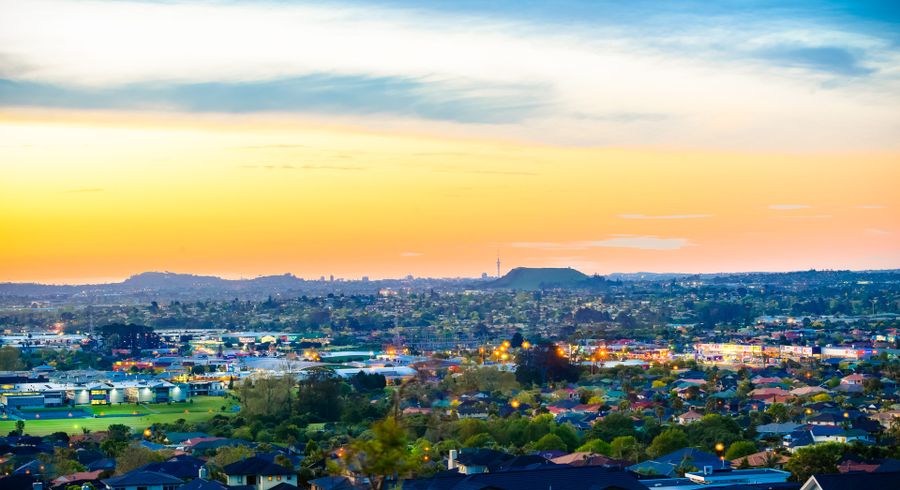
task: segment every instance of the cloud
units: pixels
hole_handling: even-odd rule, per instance
[[[882,236],[891,234],[891,232],[887,230],[883,229],[875,228],[867,228],[863,231],[868,234]]]
[[[708,214],[692,214],[670,215],[655,215],[633,214],[622,214],[618,216],[623,219],[646,220],[667,220],[690,219],[700,219],[712,217],[714,215]]]
[[[253,81],[215,81],[199,83],[143,82],[104,87],[80,86],[0,79],[0,105],[98,109],[169,110],[203,113],[301,112],[363,115],[386,114],[462,123],[512,123],[538,114],[549,101],[547,96],[540,94],[545,88],[532,84],[508,84],[489,86],[485,84],[453,83],[435,83],[413,78],[312,74],[307,76]],[[296,145],[264,145],[259,148],[296,148]]]
[[[677,250],[691,245],[690,240],[683,238],[662,238],[654,236],[614,236],[604,240],[564,242],[514,242],[509,245],[518,248],[527,248],[547,250],[585,250],[593,248],[625,248],[645,250]]]
[[[76,189],[66,190],[62,192],[64,193],[95,193],[102,192],[105,190],[101,188],[81,188],[80,189]]]
[[[684,238],[660,238],[653,236],[638,236],[636,237],[622,237],[612,238],[605,240],[590,242],[592,247],[629,248],[647,250],[674,250],[682,248],[689,245],[689,241]]]
[[[401,258],[402,257],[419,257],[424,255],[423,253],[417,252],[404,252],[400,253]]]
[[[864,65],[859,55],[852,51],[843,47],[833,46],[813,46],[781,45],[765,49],[757,53],[759,57],[787,67],[802,68],[829,73],[834,75],[853,76],[862,76],[872,74],[875,70]]]
[[[874,209],[884,209],[888,206],[883,205],[873,204],[869,204],[867,205],[858,205],[853,207],[856,209],[865,209],[869,210]]]
[[[296,2],[248,2],[0,0],[0,79],[0,105],[237,113],[256,112],[299,113],[325,116],[364,115],[353,122],[380,129],[396,124],[434,123],[433,128],[471,136],[508,138],[568,145],[663,145],[733,147],[816,149],[896,148],[900,79],[891,75],[899,57],[893,33],[839,21],[814,9],[730,8],[692,8],[640,3],[623,8],[607,2],[564,9],[533,6],[524,9],[509,2],[495,9],[468,5],[449,7],[391,2],[379,5],[352,3],[337,8]],[[847,84],[822,91],[822,75],[847,79]],[[723,114],[742,115],[722,125]]]
[[[818,215],[800,215],[782,216],[779,217],[783,219],[800,220],[806,220],[813,219],[811,220],[820,219],[828,219],[832,218],[832,215],[826,214],[822,214]]]
[[[812,208],[812,206],[803,204],[773,204],[768,206],[769,209],[778,210],[790,210],[807,209]]]

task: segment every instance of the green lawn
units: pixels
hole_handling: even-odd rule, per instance
[[[32,435],[45,435],[60,431],[72,434],[81,432],[83,427],[92,431],[105,430],[110,424],[120,424],[129,426],[137,430],[142,430],[155,423],[170,423],[182,418],[189,422],[198,422],[203,421],[218,413],[229,415],[234,413],[231,408],[236,405],[235,400],[221,397],[195,397],[191,403],[153,404],[125,404],[110,406],[78,407],[78,408],[93,409],[97,418],[26,420],[25,432]],[[15,428],[15,421],[3,419],[0,423],[0,434],[5,434]],[[113,417],[114,414],[130,414],[136,411],[140,416]],[[227,408],[225,412],[220,412],[223,405]]]

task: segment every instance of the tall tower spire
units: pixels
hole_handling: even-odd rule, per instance
[[[496,263],[497,269],[497,277],[500,278],[501,276],[501,263],[499,254],[499,250],[498,249],[497,255],[497,259]]]

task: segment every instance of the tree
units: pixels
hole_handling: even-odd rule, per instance
[[[25,421],[20,419],[16,421],[15,425],[16,431],[19,435],[23,435],[24,433],[25,425]]]
[[[255,456],[255,452],[249,447],[239,445],[237,446],[224,446],[217,449],[215,455],[209,458],[209,462],[215,470],[219,471],[226,466],[238,461]]]
[[[130,444],[131,428],[125,425],[119,424],[113,424],[108,427],[108,434],[106,438],[100,445],[101,449],[109,455],[109,456],[114,458],[121,454]]]
[[[84,471],[85,467],[77,461],[75,450],[68,447],[55,447],[52,455],[43,453],[38,456],[40,460],[45,466],[49,466],[50,470],[46,476],[55,477],[71,474],[80,471]]]
[[[613,439],[610,444],[611,454],[613,457],[630,461],[639,461],[641,458],[644,451],[634,436],[621,436]]]
[[[567,450],[567,445],[558,435],[550,433],[552,434],[547,434],[542,437],[534,444],[533,448],[538,451],[559,450],[563,451]]]
[[[882,383],[880,379],[876,377],[873,377],[864,379],[863,383],[864,393],[870,395],[875,394],[881,392],[883,387]]]
[[[373,490],[382,490],[387,488],[387,483],[390,479],[404,476],[419,463],[411,457],[407,444],[407,437],[405,429],[392,417],[388,417],[382,421],[376,422],[371,429],[373,437],[369,439],[358,439],[352,444],[348,457],[351,466],[369,479],[370,485]]]
[[[634,427],[634,421],[629,417],[618,412],[614,412],[599,420],[594,424],[591,430],[591,437],[606,440],[611,440],[617,437],[624,436],[637,436],[638,434]]]
[[[246,415],[252,417],[264,417],[274,420],[284,420],[290,416],[293,392],[293,379],[289,376],[276,377],[272,376],[259,377],[254,382],[246,381],[240,385],[240,396],[242,403],[242,412]]]
[[[756,445],[751,441],[736,441],[730,445],[724,456],[728,460],[733,460],[745,456],[756,453],[757,449]]]
[[[25,365],[21,358],[21,353],[18,348],[10,346],[5,346],[0,349],[0,371],[17,371],[25,369]]]
[[[717,414],[707,414],[698,421],[686,426],[686,431],[690,446],[697,446],[707,448],[711,450],[716,444],[721,443],[727,445],[737,440],[741,439],[741,430],[739,425],[734,419]]]
[[[784,467],[792,473],[791,481],[801,482],[805,482],[811,475],[821,473],[838,473],[837,464],[844,452],[846,446],[838,443],[823,443],[799,448]]]
[[[126,473],[150,463],[164,461],[170,456],[170,452],[162,451],[154,451],[142,446],[134,445],[125,447],[116,458],[116,474],[120,475]]]
[[[593,439],[586,442],[577,448],[575,452],[584,452],[602,454],[607,455],[611,455],[611,448],[610,444],[600,439]]]
[[[649,456],[654,457],[658,457],[688,446],[688,440],[687,436],[682,430],[673,428],[666,430],[654,438],[647,450]]]
[[[788,408],[784,404],[780,403],[774,403],[765,411],[774,418],[776,422],[781,423],[787,422],[790,418],[790,414]]]
[[[342,381],[332,372],[327,370],[307,370],[304,377],[300,380],[298,389],[297,412],[303,414],[309,414],[314,421],[323,421],[328,422],[340,420],[343,409],[341,394]]]
[[[554,343],[545,342],[527,350],[523,350],[517,357],[516,379],[521,383],[526,385],[531,384],[544,385],[549,382],[566,381],[573,382],[577,380],[579,375],[578,368],[569,361],[558,347]]]

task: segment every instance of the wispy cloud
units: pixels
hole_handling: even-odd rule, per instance
[[[623,219],[644,220],[668,220],[691,219],[698,219],[709,218],[713,216],[712,214],[688,214],[666,215],[655,215],[633,214],[622,214],[618,216]]]
[[[402,257],[419,257],[424,255],[423,253],[417,252],[404,252],[400,253],[401,258]]]
[[[816,148],[896,147],[898,77],[892,76],[898,56],[894,33],[828,19],[813,8],[808,12],[761,8],[714,10],[640,2],[620,8],[607,1],[571,10],[590,11],[590,21],[569,15],[563,24],[546,15],[522,16],[520,1],[484,10],[468,6],[381,4],[350,3],[339,8],[294,2],[242,2],[0,0],[0,80],[0,105],[237,113],[254,112],[302,113],[317,116],[362,116],[357,123],[383,128],[384,122],[430,121],[436,127],[476,134],[580,145],[658,144],[740,146],[766,141],[776,147]],[[742,113],[740,124],[717,124],[723,114]],[[823,77],[848,81],[822,92]],[[650,84],[646,80],[665,80],[670,83]]]
[[[784,216],[780,216],[781,219],[798,220],[814,220],[829,219],[833,217],[832,215],[828,214],[820,214],[818,215],[798,215]]]
[[[812,208],[812,206],[804,204],[772,204],[768,206],[769,209],[778,210],[791,210],[808,209]]]
[[[858,53],[844,47],[836,46],[808,46],[788,44],[770,47],[758,52],[757,56],[775,63],[790,67],[807,69],[829,73],[836,75],[857,76],[869,75],[876,70],[866,66]]]
[[[662,238],[654,236],[632,236],[614,236],[605,240],[561,242],[514,242],[509,245],[518,248],[527,248],[547,250],[585,250],[593,248],[625,248],[645,250],[676,250],[692,245],[687,238]]]
[[[864,230],[866,234],[882,236],[886,235],[890,235],[892,233],[889,231],[884,229],[874,228],[867,228]]]
[[[858,209],[865,209],[869,210],[874,209],[884,209],[888,206],[876,204],[867,204],[865,205],[858,205],[853,208]]]
[[[95,193],[102,192],[105,190],[101,188],[80,188],[78,189],[72,189],[63,191],[63,193]]]

